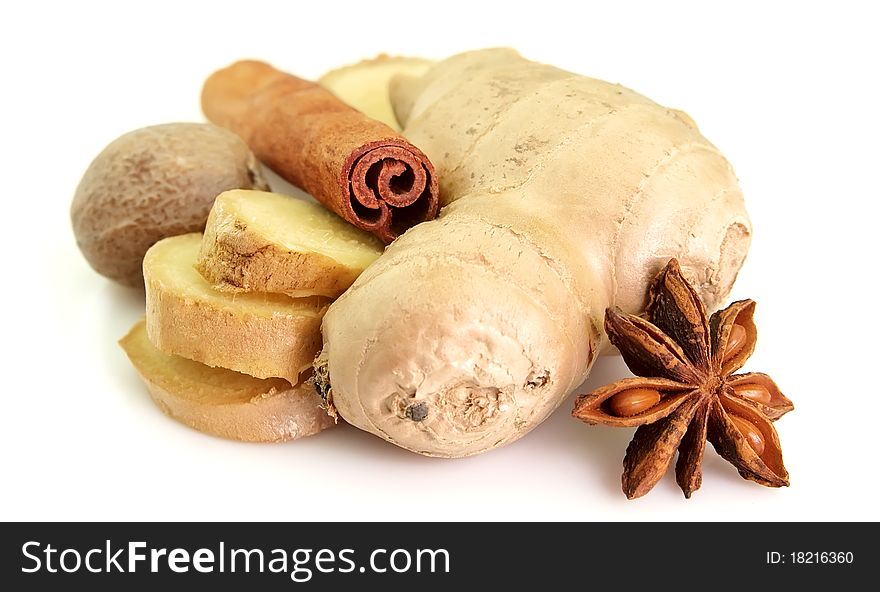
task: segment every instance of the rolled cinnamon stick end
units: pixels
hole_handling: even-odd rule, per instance
[[[426,155],[385,124],[371,119],[346,104],[318,85],[277,70],[268,64],[256,61],[241,61],[211,75],[204,84],[201,100],[204,113],[211,122],[227,128],[241,136],[258,158],[288,181],[308,192],[327,207],[354,225],[375,234],[387,244],[415,224],[436,217],[439,208],[438,187],[433,167]]]

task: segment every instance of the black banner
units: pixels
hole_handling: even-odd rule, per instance
[[[113,590],[130,583],[160,584],[173,590],[199,584],[246,585],[248,589],[283,590],[298,587],[333,590],[349,585],[379,585],[385,590],[432,590],[464,585],[469,591],[481,586],[494,590],[500,587],[554,589],[572,585],[675,586],[753,585],[777,583],[833,583],[837,589],[848,582],[869,582],[876,571],[877,523],[709,523],[687,524],[651,523],[484,524],[480,523],[406,524],[363,523],[201,524],[13,523],[0,526],[0,575],[5,589],[54,589],[81,584],[91,590]]]

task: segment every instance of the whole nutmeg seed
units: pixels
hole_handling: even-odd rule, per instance
[[[71,206],[71,219],[77,244],[88,262],[99,273],[126,286],[143,287],[142,262],[147,249],[162,238],[204,230],[208,214],[217,194],[230,189],[268,189],[259,163],[241,138],[229,131],[211,124],[189,123],[173,123],[137,129],[114,140],[94,159],[80,181]]]

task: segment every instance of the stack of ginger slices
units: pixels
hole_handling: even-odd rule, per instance
[[[280,442],[308,436],[334,425],[310,379],[312,362],[322,346],[320,324],[328,305],[351,285],[361,272],[381,254],[384,246],[378,239],[352,226],[317,204],[281,194],[237,189],[218,195],[204,231],[159,240],[146,254],[143,266],[146,294],[146,318],[135,325],[120,343],[163,412],[194,429],[225,438],[254,442]]]

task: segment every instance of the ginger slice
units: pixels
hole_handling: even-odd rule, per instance
[[[435,62],[422,58],[390,56],[384,55],[339,68],[326,73],[318,80],[319,84],[333,93],[345,102],[370,117],[386,124],[399,132],[401,128],[392,107],[389,95],[390,80],[396,76],[407,76],[418,77],[424,74]]]
[[[285,195],[259,191],[233,190],[218,195],[209,217],[196,268],[217,289],[222,291],[279,293],[295,297],[318,295],[334,298],[342,294],[367,267],[382,254],[384,246],[381,241],[365,231],[359,230],[320,205]]]
[[[146,384],[154,401],[165,414],[196,430],[224,438],[249,442],[283,442],[309,436],[336,425],[331,417],[320,407],[321,400],[310,380],[295,386],[280,378],[260,379],[230,370],[210,367],[181,357],[162,353],[151,344],[147,336],[146,323],[140,320],[119,343]]]
[[[260,378],[281,377],[296,385],[300,373],[308,368],[321,345],[320,323],[329,301],[321,297],[293,298],[279,294],[247,293],[236,294],[217,291],[201,276],[194,266],[202,238],[201,234],[193,233],[161,240],[148,251],[144,261],[144,275],[146,287],[146,327],[150,341],[161,351],[194,360],[213,367],[219,366]]]

